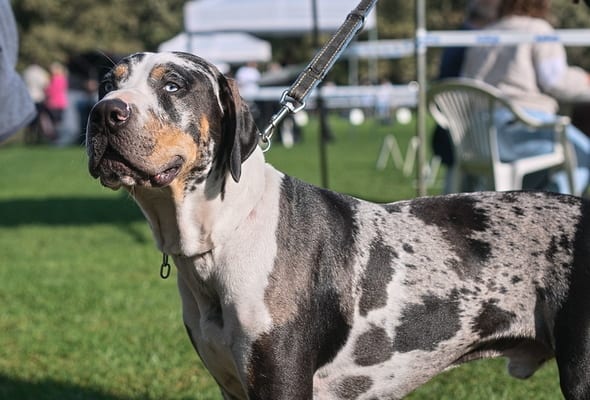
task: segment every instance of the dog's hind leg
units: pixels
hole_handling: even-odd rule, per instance
[[[566,329],[569,331],[569,335],[561,333],[556,342],[556,356],[559,372],[561,389],[566,399],[571,400],[586,400],[590,399],[590,338],[587,336],[589,327],[587,326],[582,330],[578,331],[576,326],[569,329],[565,327],[559,330],[565,331]]]
[[[559,371],[561,388],[566,400],[590,400],[590,263],[590,207],[586,202],[582,217],[578,223],[578,230],[572,246],[573,254],[573,263],[570,271],[568,288],[564,288],[564,279],[552,283],[551,287],[554,297],[560,297],[565,300],[557,311],[554,324],[555,354]]]
[[[559,371],[561,388],[566,400],[590,400],[590,292],[582,293],[577,293],[571,293],[565,306],[557,316],[555,326],[555,349],[556,359]]]

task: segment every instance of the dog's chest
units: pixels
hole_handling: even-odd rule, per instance
[[[265,236],[273,234],[268,225],[263,229],[259,229],[257,238],[262,239],[253,243],[246,240],[252,233],[239,230],[235,232],[236,237],[227,241],[225,247],[232,249],[212,256],[209,274],[203,272],[207,266],[188,263],[179,266],[179,288],[183,309],[183,318],[195,347],[207,368],[221,387],[234,398],[245,398],[243,391],[252,340],[271,325],[271,318],[264,300],[268,271],[272,270],[272,262],[275,252],[271,241]],[[259,263],[251,264],[250,257],[257,259]],[[263,249],[258,248],[260,243],[264,244]],[[209,277],[203,281],[203,275]],[[251,265],[256,265],[254,270]]]
[[[185,280],[180,275],[178,284],[182,302],[183,314],[183,319],[193,346],[207,368],[224,391],[237,398],[243,398],[242,386],[237,368],[231,348],[235,341],[230,332],[234,323],[234,317],[222,311],[220,301],[209,293],[203,293],[193,279]]]

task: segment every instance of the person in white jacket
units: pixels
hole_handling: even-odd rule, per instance
[[[7,138],[29,123],[34,119],[36,112],[34,104],[28,93],[27,88],[20,76],[15,69],[18,53],[18,38],[15,20],[10,4],[9,0],[0,0],[0,142]]]
[[[561,43],[553,41],[534,43],[525,43],[513,46],[472,47],[467,51],[461,74],[462,76],[481,80],[498,88],[515,104],[534,117],[547,121],[554,119],[559,109],[559,101],[573,102],[590,99],[590,75],[580,67],[568,65],[565,49]],[[502,0],[500,7],[500,19],[485,28],[491,30],[507,30],[531,33],[542,35],[554,35],[554,28],[546,21],[550,8],[550,0]],[[498,133],[500,157],[506,161],[533,155],[547,153],[552,150],[552,132],[537,131],[532,132],[509,123],[511,118],[506,111],[501,111],[495,116],[500,126],[506,125],[506,129],[500,129]],[[585,191],[590,181],[590,139],[571,124],[567,129],[567,137],[576,150],[578,166],[575,176],[577,190]],[[568,186],[564,172],[551,176],[549,186],[539,187],[539,183],[532,183],[532,187],[567,192]]]

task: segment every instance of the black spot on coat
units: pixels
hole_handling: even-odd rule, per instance
[[[514,313],[503,309],[497,306],[498,299],[489,299],[483,303],[479,315],[473,320],[473,329],[477,332],[484,338],[500,332],[508,330],[512,322],[516,316]]]
[[[422,298],[422,303],[416,304],[410,304],[403,309],[400,324],[396,329],[393,345],[393,350],[397,352],[404,353],[416,350],[431,351],[435,350],[439,343],[452,338],[460,328],[460,315],[458,293],[453,291],[449,297],[445,298],[437,297],[433,295],[427,295]]]
[[[402,211],[400,205],[396,203],[389,203],[391,204],[386,204],[382,205],[385,210],[389,213],[398,213]]]
[[[353,355],[355,363],[361,366],[369,366],[379,364],[390,359],[393,353],[392,346],[392,342],[386,331],[381,327],[373,326],[370,330],[360,335],[356,341]]]
[[[414,200],[411,204],[411,213],[429,225],[436,225],[447,230],[453,229],[467,235],[474,231],[482,232],[489,228],[489,216],[486,210],[477,207],[477,200],[473,197],[464,195],[462,196],[446,196],[419,198]]]
[[[418,198],[411,203],[411,213],[428,225],[437,226],[443,232],[441,236],[455,252],[461,261],[456,264],[455,272],[462,278],[468,277],[473,278],[479,276],[479,268],[491,255],[491,245],[487,242],[471,237],[476,232],[482,232],[490,229],[490,220],[488,211],[477,206],[477,200],[471,196],[461,195],[463,196],[445,196],[430,198]]]
[[[372,387],[373,381],[371,377],[362,375],[363,376],[347,376],[342,379],[338,384],[335,391],[336,396],[340,399],[345,400],[352,400],[356,399]]]
[[[491,247],[490,243],[481,240],[468,238],[467,237],[466,241],[471,252],[476,260],[484,260],[488,259],[491,253]]]
[[[404,251],[410,254],[413,254],[414,252],[413,246],[407,243],[404,243],[402,248],[403,248]]]
[[[511,208],[513,209],[512,210],[516,216],[524,216],[525,214],[524,210],[521,207],[515,206]]]
[[[366,316],[368,312],[374,309],[384,307],[387,302],[387,287],[393,275],[392,261],[397,255],[391,247],[384,244],[382,240],[376,239],[372,244],[370,248],[369,258],[361,284],[362,292],[359,304],[359,311],[362,316]]]

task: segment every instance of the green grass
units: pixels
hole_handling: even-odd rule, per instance
[[[103,188],[87,174],[85,152],[79,148],[24,147],[18,144],[0,147],[0,381],[0,399],[34,400],[203,399],[220,399],[217,389],[195,354],[185,333],[180,314],[180,304],[174,278],[164,281],[159,278],[160,255],[155,249],[150,231],[140,212],[127,195]],[[333,189],[380,202],[414,197],[414,177],[405,177],[390,164],[385,171],[375,171],[375,162],[385,134],[395,133],[404,150],[414,126],[384,126],[370,121],[360,127],[350,127],[336,117],[331,120],[336,139],[328,146],[329,186]],[[520,382],[508,377],[502,359],[473,363],[443,374],[411,395],[412,399],[560,399],[555,366],[551,364],[528,381]],[[316,126],[312,124],[306,132],[304,142],[289,150],[275,144],[266,157],[279,169],[313,183],[319,183]]]

